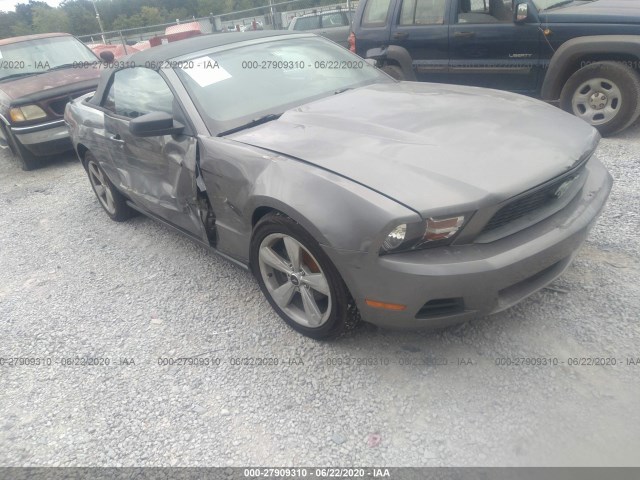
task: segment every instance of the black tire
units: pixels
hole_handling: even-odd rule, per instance
[[[333,338],[354,327],[357,319],[353,312],[352,301],[348,290],[336,268],[314,238],[300,225],[286,216],[276,213],[267,215],[259,221],[255,227],[251,243],[250,260],[253,272],[263,293],[275,311],[290,327],[308,337],[319,340]],[[325,299],[323,294],[311,289],[311,294],[316,296],[316,306],[324,301],[324,315],[327,319],[319,326],[315,327],[302,324],[299,318],[295,319],[295,311],[300,311],[302,317],[307,314],[307,308],[304,304],[302,289],[310,290],[304,283],[304,274],[300,278],[301,282],[293,284],[293,280],[285,274],[274,269],[269,273],[269,267],[260,258],[260,249],[268,247],[273,238],[281,235],[291,238],[300,245],[300,271],[307,270],[307,275],[323,275],[329,292]],[[282,283],[297,285],[297,290],[292,296],[286,311],[275,301],[270,289],[265,282],[265,278],[271,283],[277,284]],[[285,248],[284,239],[280,240],[276,239],[273,244],[275,250],[281,240],[281,247]],[[290,259],[286,250],[282,250],[282,259]],[[279,274],[280,280],[276,278]]]
[[[127,220],[136,214],[136,211],[127,205],[127,200],[114,186],[91,152],[87,151],[84,156],[83,161],[90,183],[99,203],[110,218],[115,221],[120,222]]]
[[[385,64],[379,69],[381,70],[393,78],[397,80],[402,81],[406,78],[403,71],[399,66],[391,64]]]
[[[623,130],[635,122],[640,115],[640,75],[630,67],[622,63],[604,61],[588,65],[575,72],[566,82],[561,92],[560,103],[561,108],[583,119],[596,128],[604,136],[608,136]]]
[[[2,128],[8,144],[12,152],[18,161],[23,171],[30,171],[40,167],[42,164],[39,158],[25,148],[15,137],[9,130],[2,126]]]

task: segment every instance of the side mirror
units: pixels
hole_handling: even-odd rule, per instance
[[[115,57],[113,52],[109,50],[102,50],[99,55],[102,60],[107,63],[113,63]]]
[[[180,134],[184,130],[184,126],[178,122],[174,121],[173,116],[165,112],[152,112],[136,118],[130,121],[129,128],[130,133],[139,137],[148,137]]]
[[[523,23],[528,19],[529,13],[529,7],[527,3],[521,3],[517,5],[517,6],[515,14],[515,19],[513,20],[517,23]]]

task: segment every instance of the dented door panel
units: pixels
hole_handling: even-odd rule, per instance
[[[206,242],[206,234],[201,218],[197,200],[196,171],[197,142],[195,138],[184,135],[171,135],[152,137],[136,137],[129,132],[129,120],[105,114],[105,126],[111,141],[111,157],[119,178],[121,191],[139,206],[151,213],[160,217],[179,228]]]

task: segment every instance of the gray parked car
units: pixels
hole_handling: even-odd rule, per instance
[[[597,131],[579,119],[544,103],[514,94],[470,87],[398,82],[332,42],[315,35],[263,32],[197,37],[139,52],[130,58],[131,67],[103,72],[97,92],[69,104],[65,115],[75,147],[102,207],[113,220],[122,221],[138,211],[173,227],[239,265],[252,269],[264,294],[278,314],[293,328],[313,338],[335,336],[359,317],[385,327],[441,326],[505,309],[551,282],[567,267],[605,204],[613,180],[594,154],[599,138]]]

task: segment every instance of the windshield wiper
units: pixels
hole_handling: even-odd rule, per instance
[[[220,133],[218,136],[224,136],[238,131],[256,126],[270,121],[277,120],[283,114],[268,114],[252,120],[249,122],[240,126],[236,127]]]
[[[41,72],[21,72],[13,74],[0,78],[0,82],[2,82],[6,80],[13,79],[26,76],[36,75]]]
[[[336,95],[342,93],[346,91],[354,89],[351,87],[346,87],[348,88],[339,89],[335,91],[334,90],[334,95]]]
[[[45,71],[52,71],[69,68],[76,66],[72,63],[65,63],[67,64],[62,64],[48,69]]]

